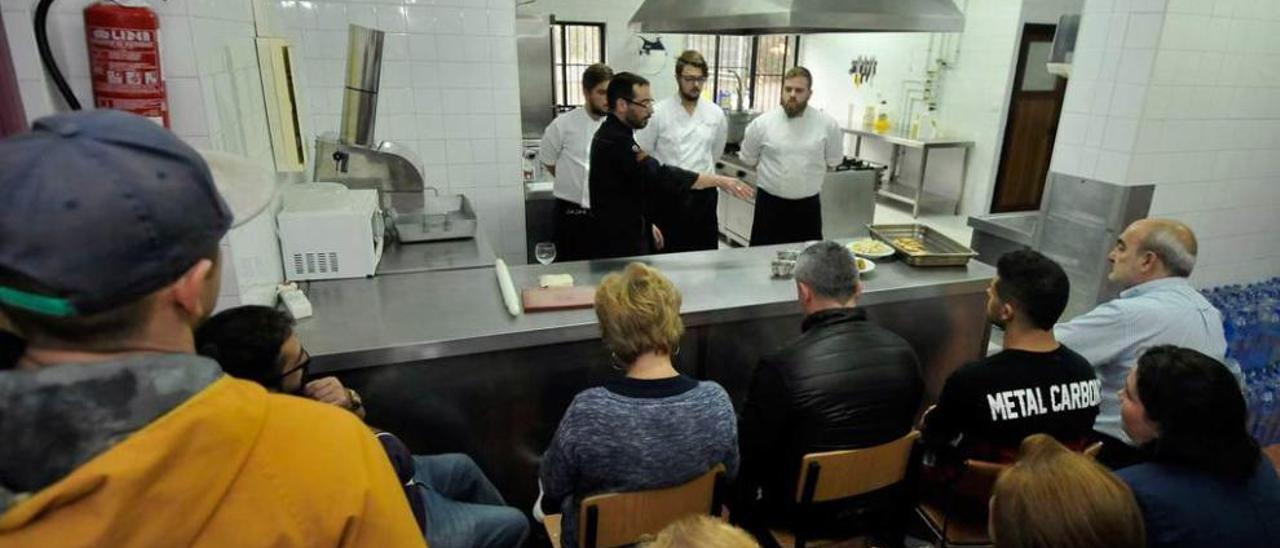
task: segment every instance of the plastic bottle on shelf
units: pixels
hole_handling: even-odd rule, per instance
[[[879,106],[879,111],[877,115],[873,129],[876,133],[883,134],[888,133],[892,126],[889,118],[887,102],[882,100]]]
[[[925,140],[932,139],[938,137],[937,117],[936,112],[934,107],[930,106],[919,118],[919,124],[918,139]]]
[[[875,104],[868,104],[864,109],[862,121],[862,127],[865,129],[871,129],[874,127],[877,117],[877,109]]]

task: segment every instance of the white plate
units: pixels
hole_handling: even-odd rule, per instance
[[[876,263],[869,259],[865,258],[855,258],[855,263],[859,268],[859,274],[864,275],[874,271],[876,268]]]
[[[856,255],[861,257],[865,257],[873,259],[880,259],[892,256],[896,252],[893,248],[883,242],[879,242],[885,245],[889,249],[885,252],[872,254],[873,253],[865,253],[859,252],[853,249],[853,244],[866,240],[879,241],[871,238],[865,238],[856,240],[847,245],[848,249]]]

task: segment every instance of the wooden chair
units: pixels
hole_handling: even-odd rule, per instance
[[[1097,457],[1100,453],[1103,446],[1103,442],[1099,441],[1092,444],[1086,447],[1081,453],[1087,456],[1096,460]]]
[[[921,434],[915,429],[902,437],[881,445],[866,448],[806,454],[802,459],[796,492],[797,520],[792,529],[769,529],[773,540],[781,546],[792,546],[802,548],[811,543],[810,526],[806,519],[813,504],[847,499],[872,492],[901,482],[905,477],[912,448]],[[851,545],[850,539],[821,539],[813,544],[818,546]]]
[[[1268,458],[1277,471],[1280,472],[1280,444],[1273,444],[1263,449],[1264,456]]]
[[[957,498],[962,498],[971,502],[981,501],[984,510],[986,503],[990,498],[996,479],[1010,465],[970,459],[965,461],[965,467],[953,485],[949,487],[941,507],[930,501],[925,501],[916,506],[917,514],[943,548],[949,545],[956,546],[992,546],[989,536],[985,510],[968,515],[956,511],[955,504]],[[978,514],[984,517],[978,520]]]
[[[948,508],[954,503],[956,496],[962,497],[972,502],[985,504],[990,498],[995,482],[1003,471],[1011,465],[971,459],[965,462],[965,469],[947,494],[944,509],[926,502],[917,506],[917,513],[944,548],[948,545],[961,546],[988,546],[992,544],[989,537],[987,520],[983,519],[975,519],[975,515],[985,515],[985,507],[971,516],[956,515],[955,508]],[[1103,447],[1102,442],[1095,442],[1084,449],[1081,453],[1095,459]]]
[[[718,495],[725,471],[723,464],[719,464],[701,476],[683,484],[667,488],[632,492],[599,494],[588,497],[581,503],[578,524],[579,547],[588,548],[604,548],[634,544],[651,535],[655,535],[670,523],[690,514],[707,514],[719,516],[721,501]],[[546,515],[544,526],[554,547],[560,547],[562,515]]]

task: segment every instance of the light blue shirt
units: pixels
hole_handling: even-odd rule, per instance
[[[1102,399],[1100,411],[1095,423],[1095,431],[1132,443],[1121,427],[1119,391],[1123,389],[1128,372],[1136,366],[1138,358],[1149,348],[1167,344],[1196,350],[1221,361],[1225,359],[1226,345],[1221,314],[1184,277],[1169,277],[1150,281],[1125,290],[1117,298],[1098,306],[1090,312],[1055,326],[1054,333],[1057,340],[1085,357],[1093,366],[1102,385]]]

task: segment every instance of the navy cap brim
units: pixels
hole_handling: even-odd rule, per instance
[[[242,226],[264,212],[274,199],[279,189],[278,181],[273,172],[248,158],[219,151],[197,150],[208,165],[218,192],[231,211],[233,216],[232,227]]]

